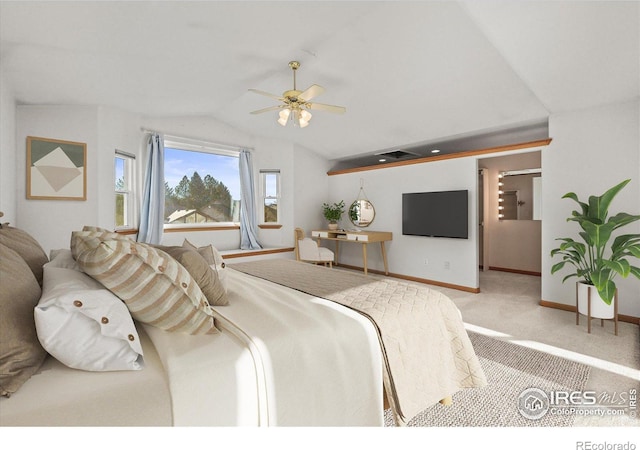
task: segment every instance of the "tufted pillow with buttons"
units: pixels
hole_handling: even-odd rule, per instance
[[[106,240],[102,241],[94,236],[83,236],[77,235],[77,239],[87,239],[82,245],[89,248],[78,255],[76,259],[81,269],[108,289],[125,302],[134,319],[167,331],[176,331],[191,334],[209,334],[218,333],[214,323],[213,311],[206,298],[195,280],[184,267],[168,254],[149,245],[129,240]]]
[[[225,293],[228,292],[228,286],[226,274],[226,264],[217,248],[210,244],[202,247],[197,247],[186,239],[183,242],[183,247],[189,249],[197,251],[205,260],[212,270],[216,272],[218,278],[224,289]]]
[[[227,294],[215,268],[209,265],[202,255],[195,250],[189,248],[178,246],[153,246],[167,253],[187,269],[187,270],[195,280],[205,295],[208,301],[211,306],[223,306],[229,304]]]
[[[55,261],[44,266],[44,283],[43,294],[34,312],[37,335],[40,342],[46,351],[68,367],[89,371],[139,370],[143,368],[143,353],[138,334],[128,309],[122,301],[99,283],[84,273],[73,269],[56,267]]]

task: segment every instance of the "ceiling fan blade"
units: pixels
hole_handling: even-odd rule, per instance
[[[316,110],[321,110],[329,112],[338,114],[342,114],[346,112],[346,107],[325,104],[319,103],[308,103],[307,105],[309,109]]]
[[[281,109],[283,107],[280,105],[276,106],[274,106],[258,110],[254,111],[253,111],[249,114],[258,114],[270,111]]]
[[[304,101],[308,101],[313,98],[323,93],[325,89],[322,87],[318,85],[314,84],[304,91],[298,96],[298,98],[303,100]]]
[[[284,99],[283,97],[273,94],[263,91],[255,89],[249,89],[249,91],[262,95],[276,99],[280,101],[283,101]]]

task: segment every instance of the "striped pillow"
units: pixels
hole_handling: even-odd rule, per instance
[[[71,236],[70,247],[73,258],[77,260],[78,255],[85,251],[94,249],[100,244],[98,243],[108,240],[127,240],[132,242],[134,241],[127,236],[94,227],[84,226],[82,231],[73,231]]]
[[[74,238],[84,242],[76,247],[85,246],[91,248],[80,253],[76,258],[79,265],[84,272],[91,276],[124,301],[135,319],[167,331],[176,331],[192,334],[211,334],[219,332],[214,325],[213,311],[198,285],[186,269],[166,253],[150,246],[127,239],[109,240],[102,241],[94,235],[89,237],[79,233]]]

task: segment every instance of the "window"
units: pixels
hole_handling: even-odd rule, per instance
[[[135,217],[134,170],[135,156],[128,153],[117,150],[115,150],[115,229],[135,228]]]
[[[280,170],[260,170],[261,182],[261,192],[263,211],[262,217],[265,224],[272,223],[279,223],[280,184]]]
[[[239,152],[235,150],[227,150],[210,143],[184,139],[169,140],[165,139],[164,171],[165,181],[165,226],[189,224],[227,224],[239,222],[240,204]]]

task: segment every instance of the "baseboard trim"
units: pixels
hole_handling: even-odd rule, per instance
[[[416,277],[401,274],[391,273],[386,274],[384,271],[367,268],[368,272],[400,279],[426,284],[458,290],[471,293],[480,293],[480,288],[475,288],[432,280]],[[364,271],[363,267],[349,265],[341,263],[337,266],[353,270]]]
[[[247,257],[272,254],[292,252],[296,249],[293,247],[287,247],[285,248],[277,248],[265,249],[250,251],[240,251],[233,253],[226,253],[222,252],[221,255],[224,259],[230,259],[234,258]]]
[[[575,313],[577,309],[575,305],[571,305],[554,302],[544,300],[540,300],[539,305],[546,307],[567,311]],[[633,323],[631,324],[640,325],[640,317],[618,314],[618,320],[622,322]]]
[[[522,270],[516,269],[505,268],[492,266],[489,266],[489,270],[499,271],[520,274],[536,276],[541,277],[541,272],[529,271]]]

